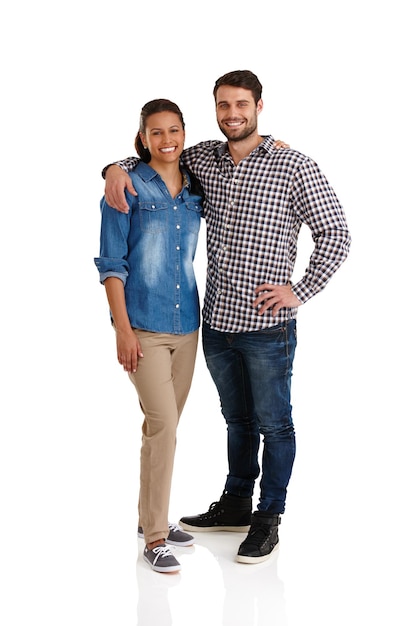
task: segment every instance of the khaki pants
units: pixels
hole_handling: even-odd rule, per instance
[[[176,444],[176,431],[180,416],[189,392],[194,370],[198,338],[198,331],[185,335],[163,334],[135,329],[145,357],[140,359],[136,373],[130,373],[129,376],[137,391],[141,408],[144,414],[142,444],[140,462],[139,524],[144,530],[145,543],[149,543],[168,536],[168,515],[171,485]]]

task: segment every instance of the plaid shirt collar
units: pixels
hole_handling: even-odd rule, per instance
[[[273,153],[276,149],[274,146],[274,141],[273,136],[269,135],[263,137],[263,141],[251,152],[261,151],[262,150],[268,153]],[[231,158],[228,148],[228,142],[223,142],[214,148],[214,154],[217,161],[218,162],[225,158]]]

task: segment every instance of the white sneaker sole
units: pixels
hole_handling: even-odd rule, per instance
[[[196,532],[217,532],[221,531],[236,532],[248,532],[250,528],[250,525],[244,526],[220,526],[200,527],[194,526],[181,522],[181,526],[184,530]]]
[[[279,546],[279,542],[269,554],[262,556],[258,557],[254,557],[239,555],[239,553],[236,557],[236,561],[240,563],[252,564],[261,563],[267,560],[272,556],[274,552],[278,550]]]
[[[176,566],[160,567],[158,565],[154,565],[147,559],[145,555],[143,555],[143,558],[146,563],[150,566],[152,570],[157,572],[160,573],[170,573],[177,572],[181,570],[181,565]]]

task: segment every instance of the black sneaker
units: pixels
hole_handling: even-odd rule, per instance
[[[199,531],[221,531],[244,532],[249,530],[252,511],[252,499],[250,498],[235,496],[224,492],[219,501],[211,503],[208,512],[194,516],[181,518],[180,523],[181,527],[186,530]]]
[[[278,527],[281,521],[279,514],[271,514],[267,512],[256,511],[252,516],[252,523],[247,537],[242,543],[239,548],[236,560],[241,563],[259,563],[267,560],[278,547],[279,543],[278,531]]]
[[[173,523],[169,523],[169,533],[166,539],[166,544],[183,547],[190,546],[194,544],[194,537],[187,533],[183,532],[181,527]],[[138,529],[138,538],[144,538],[143,528],[139,526]]]

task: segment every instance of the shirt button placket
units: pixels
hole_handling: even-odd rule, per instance
[[[175,250],[175,289],[174,312],[174,329],[177,333],[181,332],[180,298],[180,291],[181,277],[180,273],[181,261],[181,225],[179,220],[180,216],[178,210],[178,208],[175,204],[173,208],[176,212],[175,217],[176,218],[175,231],[175,237],[176,241]]]

